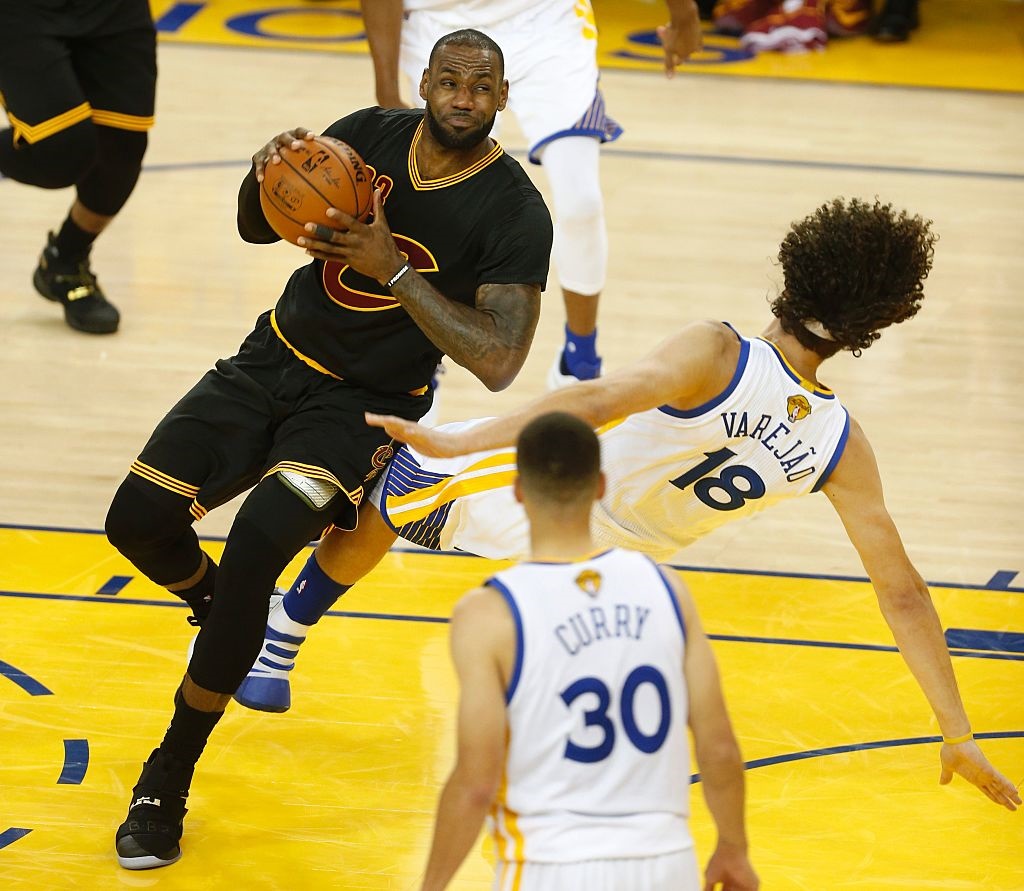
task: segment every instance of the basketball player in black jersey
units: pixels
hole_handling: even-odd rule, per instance
[[[363,223],[335,210],[336,228],[313,227],[304,246],[314,260],[293,272],[274,310],[262,315],[234,358],[221,360],[161,421],[113,499],[106,522],[107,537],[143,574],[188,602],[201,629],[164,739],[145,764],[115,843],[120,864],[130,870],[160,867],[178,860],[186,798],[196,763],[223,710],[260,650],[274,581],[297,552],[329,526],[354,529],[365,488],[392,456],[392,440],[364,422],[365,410],[417,419],[430,407],[428,381],[444,353],[496,390],[507,387],[522,367],[534,333],[551,248],[552,228],[545,204],[519,165],[488,137],[496,113],[508,100],[501,50],[481,32],[460,31],[440,39],[420,85],[427,111],[367,109],[342,118],[325,132],[351,144],[370,167],[375,186],[373,222]],[[312,135],[300,128],[280,134],[258,152],[239,192],[238,230],[245,241],[267,243],[278,240],[260,210],[258,191],[266,163],[280,163],[279,148]],[[201,549],[192,522],[252,486],[230,529],[219,568]]]

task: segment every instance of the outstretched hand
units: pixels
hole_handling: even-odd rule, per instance
[[[749,861],[746,851],[720,843],[716,848],[708,862],[704,877],[704,891],[758,891],[760,882]]]
[[[702,48],[702,31],[699,13],[696,3],[684,4],[685,10],[682,16],[673,18],[669,24],[657,27],[657,34],[665,53],[665,70],[667,78],[673,78],[676,67]]]
[[[969,740],[962,743],[952,744],[943,744],[940,751],[941,771],[939,783],[945,785],[950,783],[955,773],[972,783],[994,802],[1012,811],[1023,803],[1018,790],[1011,781],[1000,773],[988,760],[974,740]]]
[[[333,261],[352,267],[355,271],[375,279],[384,284],[404,265],[406,258],[396,245],[383,210],[383,198],[380,189],[375,189],[373,197],[373,217],[371,222],[363,222],[337,208],[329,208],[326,215],[334,222],[334,226],[309,223],[304,226],[309,235],[298,238],[299,246],[305,248],[308,255],[327,262]]]
[[[458,446],[458,434],[427,427],[415,422],[391,415],[380,415],[367,412],[364,417],[368,425],[383,428],[393,440],[405,443],[426,457],[441,458],[453,457],[465,453]]]

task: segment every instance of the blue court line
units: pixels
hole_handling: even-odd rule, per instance
[[[32,830],[28,829],[11,827],[0,833],[0,850],[30,833]]]
[[[835,574],[693,566],[682,564],[672,564],[673,568],[688,572],[830,581],[870,583],[868,577]],[[993,582],[1018,575],[1014,571],[1000,570],[986,584],[927,581],[928,587],[961,590],[990,591],[1005,591],[1011,593],[1024,593],[1024,587],[1004,587]],[[89,528],[20,524],[0,522],[0,530],[55,532],[104,536],[104,531]],[[486,559],[470,553],[461,551],[432,551],[415,547],[396,545],[390,549],[395,553],[434,555],[464,558]],[[225,543],[226,536],[200,536],[201,541]],[[314,547],[316,543],[311,541],[307,547]],[[0,591],[0,595],[16,593]],[[44,596],[24,594],[23,596]],[[153,601],[139,601],[147,604]]]
[[[755,156],[725,155],[638,149],[608,148],[603,150],[603,156],[611,158],[618,157],[630,159],[759,166],[851,172],[890,173],[907,175],[981,179],[1003,181],[1024,181],[1024,172],[991,171],[951,168],[935,168],[900,165],[889,165],[807,159],[789,159]],[[251,164],[250,159],[240,160],[219,160],[179,163],[145,164],[143,168],[145,172],[156,173],[234,167],[242,174]],[[526,157],[525,149],[505,149],[508,153],[517,157]]]
[[[945,638],[948,646],[954,648],[1024,654],[1024,633],[1003,631],[991,631],[975,629],[951,628],[945,631]]]
[[[985,587],[995,590],[1010,590],[1010,586],[1018,574],[1018,571],[1006,570],[996,571]]]
[[[104,596],[116,596],[133,578],[133,576],[114,575],[97,590],[96,594]]]
[[[83,782],[88,766],[90,753],[88,739],[64,739],[65,756],[62,771],[57,781],[58,784],[72,784],[77,785]]]
[[[921,737],[885,740],[820,748],[757,759],[744,763],[744,769],[749,770],[784,763],[859,751],[872,750],[914,745],[937,744],[942,742],[942,736]],[[975,740],[996,739],[1013,739],[1024,738],[1024,731],[995,731],[974,733]],[[691,784],[700,782],[700,774],[693,774],[690,778]]]
[[[726,642],[751,643],[785,646],[798,646],[894,653],[899,653],[898,648],[892,645],[866,644],[749,636],[708,634],[709,639]],[[98,600],[95,596],[6,591],[0,589],[0,597],[98,603],[97,602],[185,609],[189,607],[183,602],[149,600],[136,598],[112,600]],[[447,617],[337,610],[329,610],[326,615],[334,617],[442,624],[450,622]],[[950,655],[968,658],[978,658],[1024,662],[1024,653],[1020,654],[996,652],[977,652],[969,650],[950,650]]]
[[[24,690],[30,695],[34,696],[47,695],[53,695],[52,691],[45,687],[44,685],[8,663],[0,661],[0,675],[6,677]]]

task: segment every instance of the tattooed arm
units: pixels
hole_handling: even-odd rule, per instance
[[[310,236],[298,239],[309,255],[323,260],[343,263],[391,288],[391,292],[435,346],[480,379],[492,391],[499,391],[510,385],[522,367],[531,344],[539,316],[541,287],[537,284],[482,284],[476,290],[476,306],[470,307],[447,298],[411,267],[395,282],[394,276],[408,265],[393,238],[384,213],[380,190],[374,193],[374,215],[372,223],[362,223],[336,209],[329,210],[327,215],[337,222],[338,229],[307,224]]]
[[[475,308],[446,299],[418,273],[409,270],[392,289],[392,293],[431,341],[455,362],[469,370],[492,391],[499,391],[509,386],[523,366],[538,322],[540,306],[540,286],[524,284],[484,284],[477,289]]]

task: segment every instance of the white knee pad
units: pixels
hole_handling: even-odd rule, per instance
[[[608,249],[599,171],[600,142],[592,137],[573,136],[556,139],[541,149],[540,158],[547,175],[554,204],[554,239],[553,254],[562,288],[584,295],[598,295],[606,283]]]

